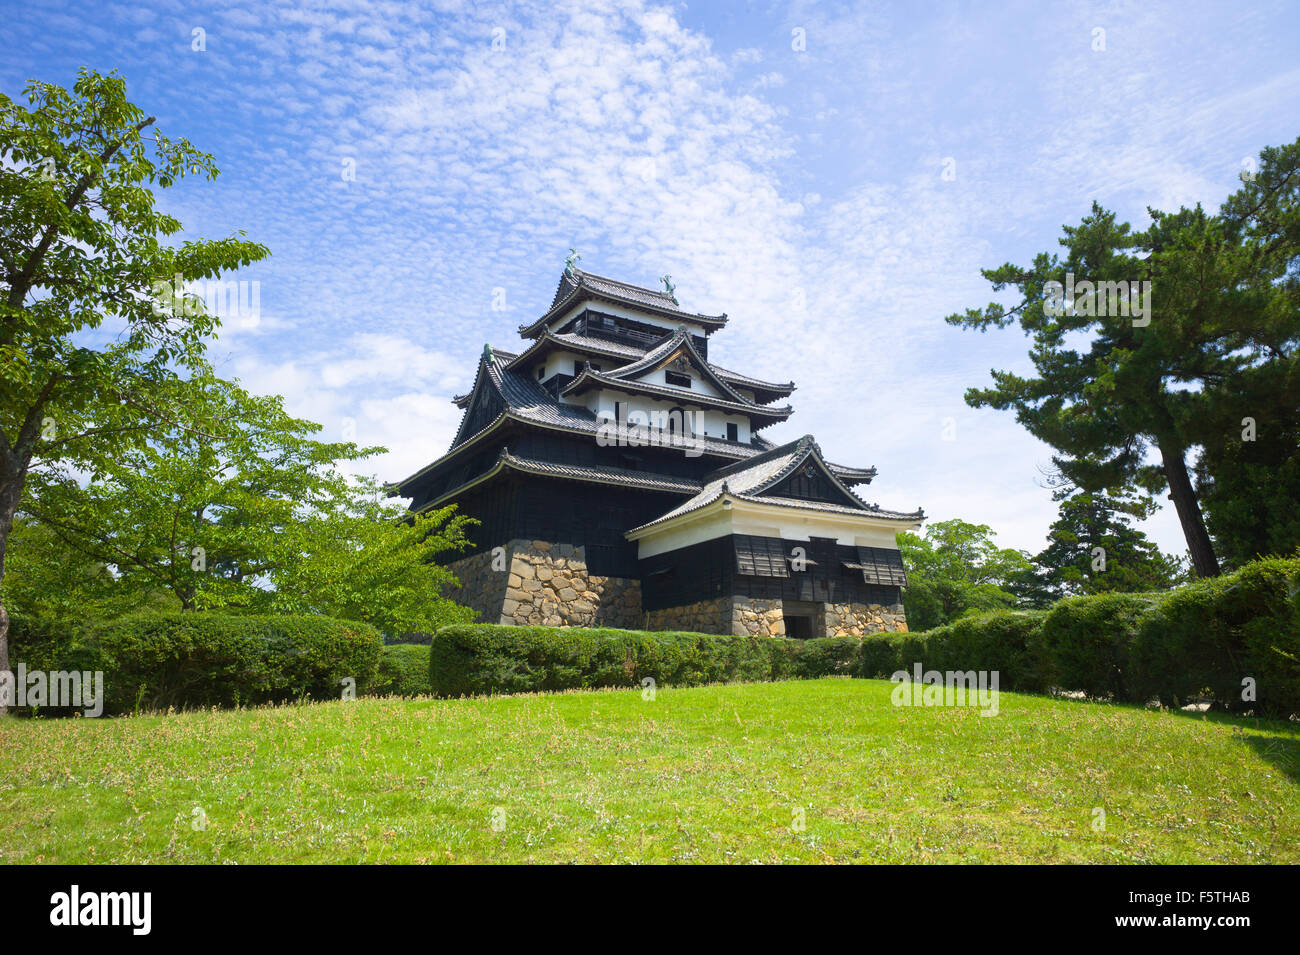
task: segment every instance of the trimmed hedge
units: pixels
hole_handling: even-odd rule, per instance
[[[1278,715],[1300,713],[1300,560],[1269,559],[1253,563],[1234,575],[1196,583],[1166,594],[1107,594],[1063,600],[1046,612],[1002,611],[969,616],[927,632],[803,640],[600,629],[460,625],[444,628],[434,636],[430,656],[430,683],[436,696],[454,696],[639,685],[646,676],[663,685],[689,686],[718,682],[842,676],[886,678],[920,664],[925,671],[998,671],[1000,689],[1028,692],[1075,689],[1093,697],[1143,703],[1155,697],[1168,705],[1182,705],[1194,696],[1210,692],[1224,708]],[[1242,701],[1242,679],[1254,679],[1258,699]]]
[[[1021,692],[1045,692],[1053,685],[1051,661],[1044,652],[1042,632],[1046,611],[993,611],[963,617],[948,624],[916,635],[917,641],[907,648],[911,653],[908,659],[898,659],[896,669],[910,669],[913,662],[922,661],[928,669],[962,671],[974,669],[999,672],[999,688]]]
[[[632,631],[601,628],[561,628],[466,624],[440,628],[431,643],[430,680],[435,694],[446,697],[468,695],[549,691],[584,688],[642,686],[642,679],[653,678],[657,684],[690,686],[729,681],[761,681],[795,676],[792,641],[780,639],[667,632]]]
[[[25,662],[29,670],[103,670],[106,714],[121,714],[141,709],[194,708],[283,702],[300,699],[340,699],[345,677],[354,679],[359,693],[375,681],[382,644],[379,632],[370,625],[315,616],[229,615],[206,613],[158,613],[127,617],[83,629],[23,618],[11,623],[11,662]]]
[[[1133,671],[1130,660],[1131,649],[1148,618],[1160,612],[1161,595],[1137,594],[1101,594],[1062,600],[1053,606],[1043,619],[1039,636],[1041,651],[1037,656],[1047,685],[1070,690],[1083,690],[1088,696],[1100,698],[1132,699],[1143,682]]]
[[[1145,623],[1133,652],[1139,675],[1139,695],[1159,697],[1165,704],[1176,705],[1196,695],[1210,693],[1221,706],[1232,711],[1256,710],[1273,715],[1300,714],[1300,559],[1269,559],[1252,562],[1233,575],[1194,582],[1167,595],[1158,614]],[[1257,698],[1243,701],[1243,679],[1253,679]]]
[[[369,695],[382,696],[388,695],[408,697],[432,695],[433,691],[430,679],[430,644],[389,644],[384,646],[379,662],[378,675],[369,691]]]

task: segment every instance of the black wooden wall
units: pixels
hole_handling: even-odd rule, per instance
[[[789,570],[786,576],[743,573],[741,568],[753,568],[754,539],[739,535],[721,537],[640,561],[643,607],[648,611],[689,604],[735,594],[755,598],[844,603],[853,602],[879,604],[901,611],[901,589],[864,583],[862,572],[842,566],[859,560],[857,548],[828,541],[779,541],[783,555],[792,555],[794,547],[802,548],[808,561],[802,571]],[[762,559],[756,569],[764,569]]]

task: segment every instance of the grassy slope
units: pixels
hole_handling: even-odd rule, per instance
[[[833,680],[661,690],[649,703],[636,690],[454,701],[365,700],[283,708],[110,720],[0,721],[0,860],[7,862],[188,862],[697,861],[701,862],[890,861],[1300,862],[1300,726],[1175,714],[1003,694],[1000,715],[988,719],[969,709],[892,707],[888,682]],[[806,830],[791,830],[794,807],[805,807]],[[208,814],[206,831],[191,828],[195,805]],[[1093,808],[1106,809],[1106,831],[1092,830]],[[504,809],[504,831],[492,831],[491,813]]]

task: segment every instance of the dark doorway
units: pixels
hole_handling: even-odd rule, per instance
[[[813,637],[813,620],[811,616],[783,614],[786,637],[801,639],[809,639]]]

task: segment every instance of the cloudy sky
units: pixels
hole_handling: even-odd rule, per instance
[[[1077,222],[1095,199],[1139,225],[1148,206],[1217,205],[1233,188],[1244,159],[1300,134],[1300,10],[1292,3],[932,3],[645,3],[635,0],[495,4],[248,1],[241,4],[0,2],[7,34],[0,57],[0,90],[16,97],[30,77],[70,85],[79,66],[122,72],[132,99],[158,118],[158,128],[215,154],[221,179],[170,190],[161,201],[197,237],[243,232],[272,248],[272,258],[235,277],[260,282],[260,322],[230,322],[211,353],[221,371],[256,391],[283,394],[292,412],[392,450],[375,465],[382,478],[399,479],[444,452],[460,416],[447,398],[468,388],[483,343],[517,349],[516,327],[545,311],[571,245],[586,269],[650,285],[671,272],[683,305],[732,317],[710,348],[719,364],[766,378],[798,381],[792,420],[765,433],[778,442],[814,432],[830,459],[880,469],[866,496],[884,505],[992,524],[1003,544],[1038,551],[1056,510],[1038,472],[1051,455],[1006,413],[967,408],[961,396],[996,368],[1027,369],[1026,343],[1015,330],[982,335],[945,326],[943,316],[991,300],[978,269],[1056,249],[1063,224]],[[1166,550],[1185,550],[1170,507],[1146,527]]]

